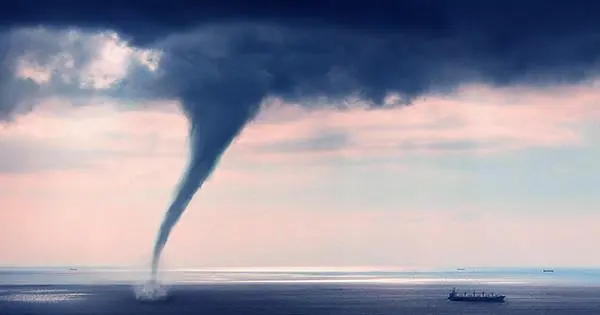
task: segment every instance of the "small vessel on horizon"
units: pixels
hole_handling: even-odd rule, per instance
[[[546,273],[552,273],[555,271],[552,269],[543,269],[543,272]]]
[[[505,296],[500,294],[485,292],[478,292],[474,291],[471,293],[464,292],[460,294],[454,287],[448,296],[448,300],[453,301],[478,302],[504,302]]]

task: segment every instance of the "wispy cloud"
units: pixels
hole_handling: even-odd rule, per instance
[[[332,157],[396,156],[410,154],[490,154],[539,147],[552,147],[584,145],[589,141],[581,129],[583,124],[595,121],[600,118],[600,94],[592,84],[550,89],[520,89],[516,88],[492,89],[479,86],[465,87],[451,96],[433,97],[418,101],[410,107],[373,110],[369,109],[329,110],[304,110],[299,107],[275,107],[264,116],[284,117],[280,122],[271,120],[251,125],[243,134],[234,150],[246,150],[267,158],[302,157]]]
[[[353,108],[344,111],[321,109],[308,110],[304,107],[280,103],[274,106],[267,106],[255,123],[248,125],[224,159],[247,163],[281,163],[307,161],[331,161],[341,158],[352,159],[396,157],[406,155],[493,154],[540,147],[585,146],[589,141],[581,126],[600,119],[600,96],[594,84],[551,89],[520,90],[516,88],[492,89],[479,86],[466,87],[450,96],[429,98],[417,101],[413,106],[376,109]],[[1,168],[5,171],[37,171],[41,169],[96,165],[120,158],[144,159],[169,158],[178,161],[186,156],[187,121],[177,109],[177,103],[151,104],[148,110],[123,110],[123,104],[97,99],[104,105],[73,107],[56,99],[49,99],[36,111],[20,117],[12,125],[4,126],[0,136],[0,150],[13,157],[2,161]]]

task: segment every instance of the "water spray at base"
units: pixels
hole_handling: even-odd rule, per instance
[[[166,301],[169,296],[166,287],[162,286],[155,282],[148,282],[150,283],[145,283],[134,287],[134,293],[137,300],[143,302],[155,302]]]

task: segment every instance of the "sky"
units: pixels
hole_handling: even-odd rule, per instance
[[[184,15],[178,23],[166,23],[178,15],[177,7],[159,19],[150,13],[157,7],[140,8],[132,25],[112,15],[132,10],[124,0],[121,9],[106,7],[87,19],[74,20],[69,14],[15,7],[19,21],[0,16],[0,56],[0,211],[0,265],[147,265],[166,209],[177,209],[171,199],[191,181],[209,175],[193,199],[174,228],[163,255],[165,267],[370,266],[408,268],[450,268],[468,266],[599,266],[600,254],[597,249],[600,198],[595,189],[600,170],[600,81],[597,77],[597,36],[585,12],[570,8],[557,17],[540,5],[520,9],[537,10],[542,16],[536,25],[517,15],[511,24],[468,1],[423,11],[405,3],[419,18],[396,23],[375,0],[370,18],[352,13],[368,7],[349,7],[339,15],[323,7],[273,11],[293,22],[274,20],[257,8],[274,8],[265,2],[242,19],[224,6],[213,8],[210,23]],[[475,29],[462,18],[477,12],[479,28]],[[500,13],[514,12],[509,0]],[[324,24],[302,23],[320,17]],[[84,15],[85,7],[71,7]]]

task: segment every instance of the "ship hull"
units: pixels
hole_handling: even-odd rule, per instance
[[[470,302],[475,302],[494,303],[500,303],[504,302],[504,296],[486,297],[481,297],[457,296],[453,296],[455,297],[450,297],[447,299],[451,301]]]

